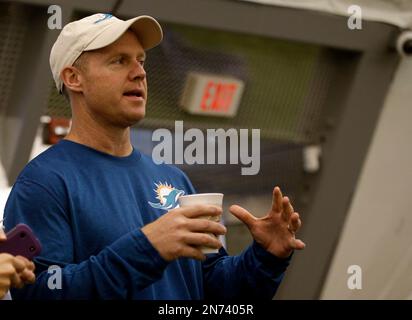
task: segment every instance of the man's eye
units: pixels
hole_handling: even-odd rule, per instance
[[[140,60],[138,61],[141,66],[144,66],[145,62],[145,60]]]
[[[118,58],[114,60],[113,63],[118,64],[122,64],[124,61],[124,59],[122,58]]]

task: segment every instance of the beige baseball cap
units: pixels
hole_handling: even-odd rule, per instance
[[[145,15],[140,16],[127,20],[121,20],[110,14],[98,13],[67,24],[62,30],[51,50],[49,61],[54,80],[57,88],[60,93],[62,92],[63,82],[60,77],[61,71],[67,66],[71,66],[84,51],[89,51],[105,47],[114,42],[130,28],[137,36],[144,50],[150,49],[156,46],[162,41],[163,35],[162,29],[160,25],[153,17]]]

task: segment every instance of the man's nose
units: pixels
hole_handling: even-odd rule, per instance
[[[131,80],[141,80],[145,79],[146,75],[146,72],[143,66],[139,61],[135,61],[133,65],[133,69],[131,71],[129,75]]]

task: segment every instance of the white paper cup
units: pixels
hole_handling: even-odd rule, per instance
[[[224,194],[220,193],[199,193],[201,194],[186,195],[178,197],[178,202],[180,207],[185,207],[202,204],[205,205],[214,205],[222,208],[223,198]],[[207,247],[201,247],[201,251],[206,254],[211,253],[218,253],[218,249]],[[203,218],[219,222],[220,220],[220,215],[218,216],[203,216],[199,218]],[[214,237],[217,238],[214,234],[209,234]]]

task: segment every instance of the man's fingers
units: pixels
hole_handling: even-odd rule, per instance
[[[206,259],[206,255],[201,252],[200,248],[193,247],[187,246],[182,253],[182,256],[192,258],[203,261],[204,260]]]
[[[288,209],[291,214],[294,212],[294,209],[291,203],[289,198],[288,197],[289,202],[288,200]]]
[[[237,205],[232,205],[229,209],[230,212],[236,217],[244,223],[250,228],[252,227],[257,218],[255,217],[249,212],[245,209]]]
[[[222,244],[217,238],[210,234],[204,233],[196,233],[188,232],[184,237],[184,243],[189,245],[192,246],[204,246],[219,249],[222,247]]]
[[[29,261],[29,265],[28,263],[27,267],[30,271],[34,271],[35,269],[35,264],[31,261]]]
[[[185,216],[189,218],[196,218],[202,216],[217,216],[222,214],[222,208],[217,206],[211,205],[195,205],[193,206],[184,207],[176,209],[173,210],[178,210]]]
[[[277,212],[281,212],[282,210],[282,200],[283,196],[281,191],[279,187],[277,186],[273,189],[272,204],[272,211]]]
[[[306,245],[305,244],[304,242],[299,239],[293,239],[292,243],[291,245],[293,249],[300,250],[304,249]]]
[[[0,225],[0,242],[1,242],[6,240],[6,236],[4,232],[2,227]]]
[[[304,249],[306,245],[305,244],[302,240],[298,239],[294,238],[291,238],[289,243],[291,248],[293,249],[300,250]]]
[[[22,288],[24,284],[20,277],[18,273],[13,273],[11,276],[10,281],[11,279],[11,286],[17,288]]]
[[[289,221],[293,212],[293,209],[290,203],[290,201],[288,197],[283,197],[282,201],[282,205],[283,209],[282,212],[282,216],[285,221]]]
[[[31,271],[29,269],[25,269],[20,275],[21,280],[25,282],[26,283],[34,283],[35,281],[35,274]]]
[[[9,290],[4,289],[7,288],[8,288],[8,286],[3,284],[0,280],[0,299],[3,299],[8,291]]]
[[[22,272],[26,267],[26,264],[24,260],[22,260],[26,258],[19,256],[17,257],[15,257],[12,261],[12,263],[15,269],[18,273]]]
[[[34,270],[35,266],[33,262],[29,260],[25,257],[18,255],[17,254],[16,259],[18,259],[22,262],[24,263],[25,267],[31,270]]]
[[[297,232],[300,228],[302,223],[301,222],[300,217],[299,219],[299,214],[297,212],[293,212],[295,213],[292,213],[290,221],[291,229],[295,232]]]
[[[200,218],[198,219],[188,219],[188,229],[193,232],[204,232],[222,235],[226,234],[226,227],[225,227],[221,224],[217,222],[205,219]]]

